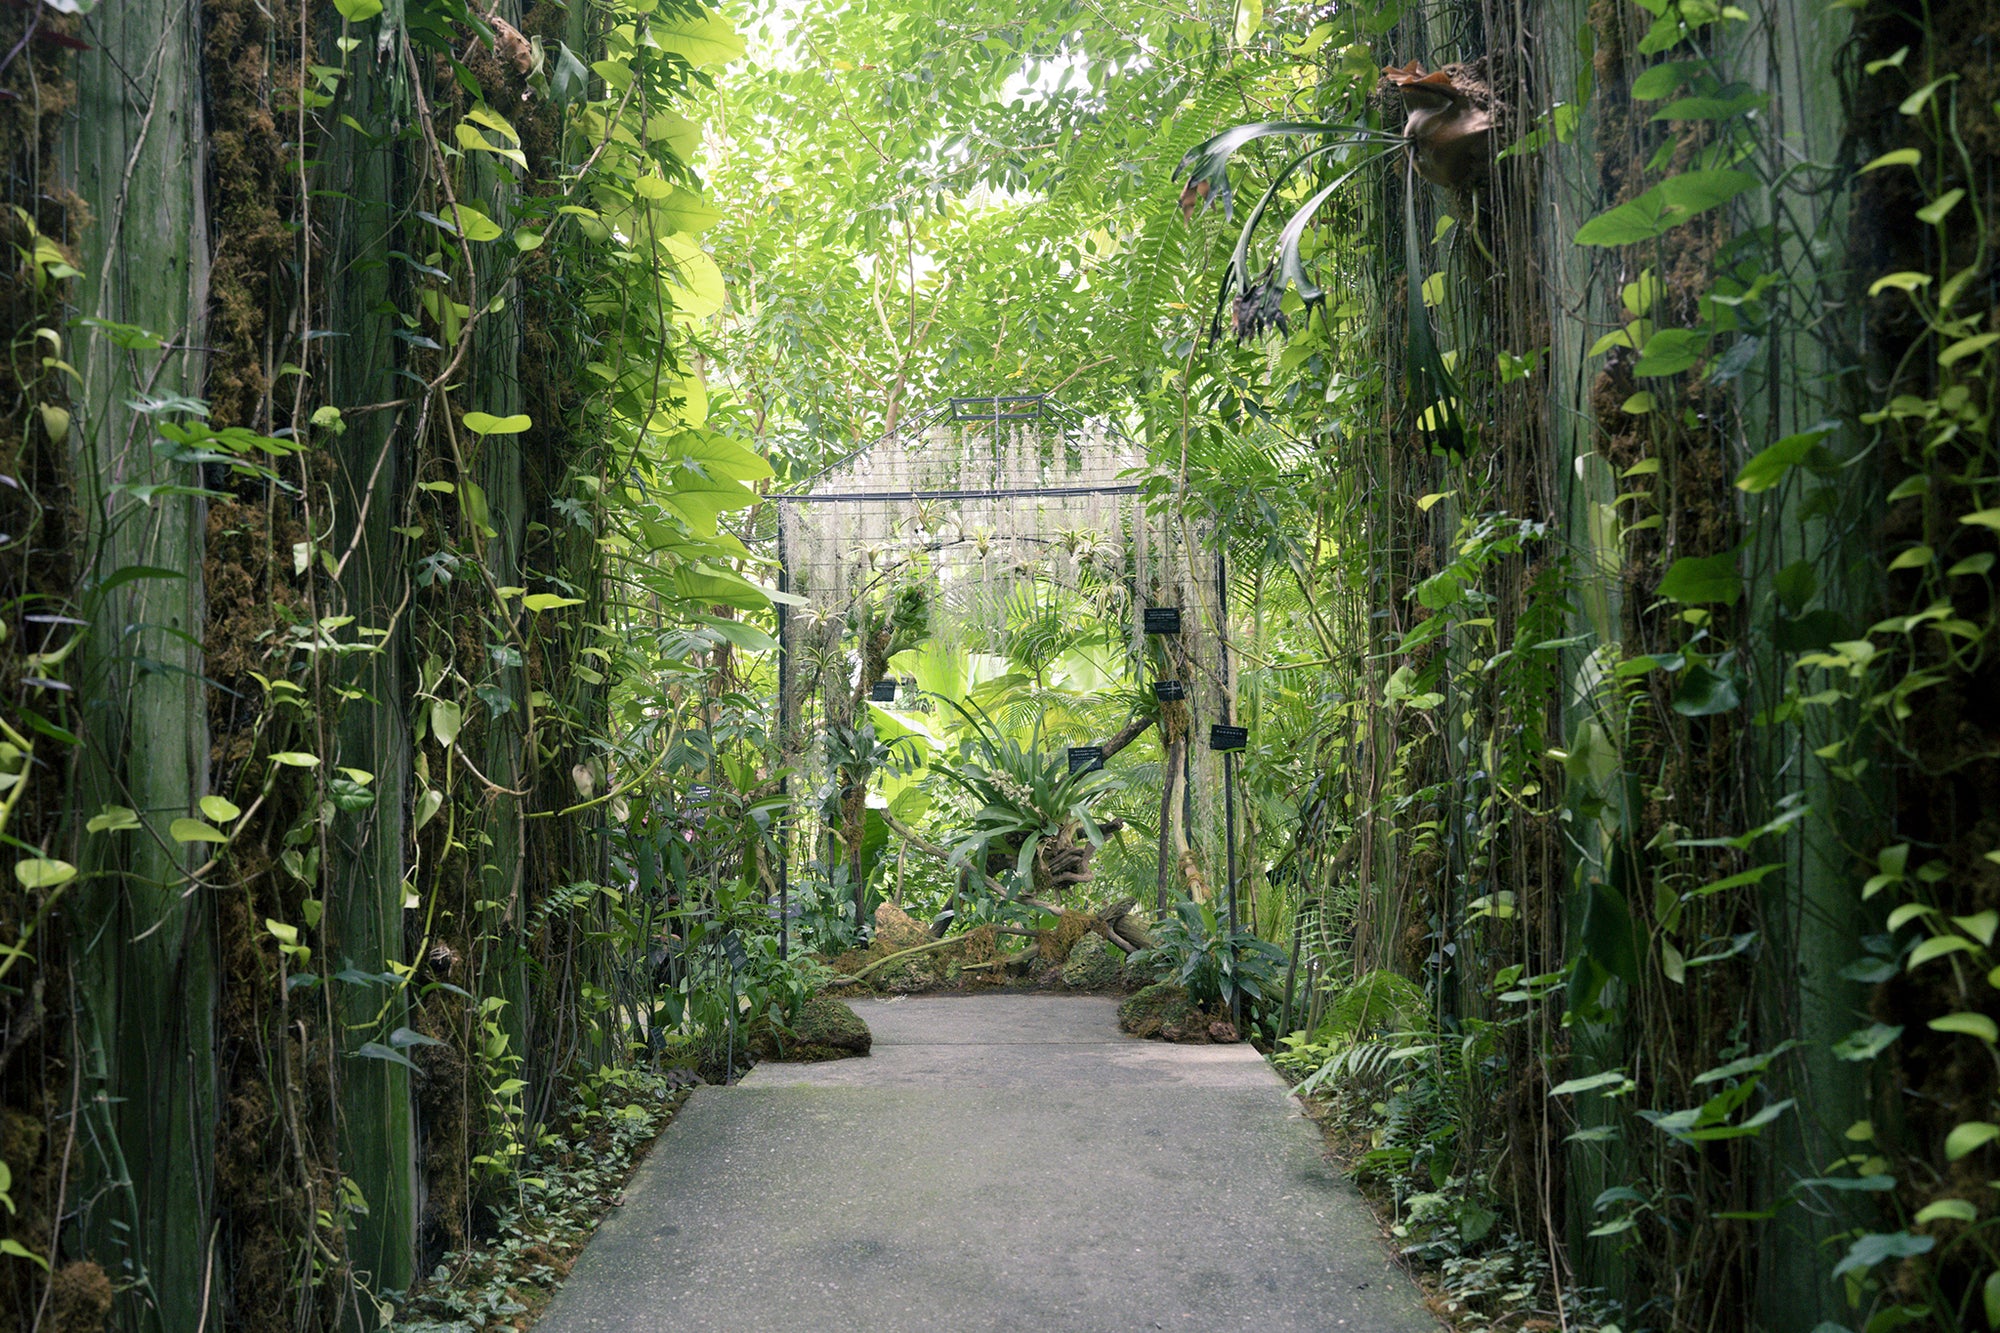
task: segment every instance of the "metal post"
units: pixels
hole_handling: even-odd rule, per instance
[[[1227,880],[1229,888],[1228,903],[1228,925],[1233,936],[1238,924],[1238,905],[1234,805],[1234,751],[1225,751],[1223,756],[1225,774],[1225,825]]]
[[[778,761],[785,770],[780,779],[779,793],[781,801],[777,829],[778,861],[777,872],[780,925],[780,958],[787,958],[789,950],[789,875],[791,811],[789,803],[789,775],[791,728],[791,662],[788,606],[781,599],[776,605],[778,653]],[[786,524],[787,508],[781,500],[778,506],[778,589],[782,594],[790,591]]]
[[[1226,535],[1218,527],[1216,555],[1217,630],[1221,670],[1221,713],[1224,724],[1233,725],[1227,615]],[[1234,812],[1234,751],[1224,751],[1226,878],[1228,893],[1228,923],[1232,951],[1238,926],[1238,896],[1235,817]],[[1240,993],[1231,993],[1231,1023],[1241,1026]]]

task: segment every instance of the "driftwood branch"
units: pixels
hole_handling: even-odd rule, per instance
[[[1134,714],[1121,729],[1102,743],[1103,757],[1107,761],[1125,748],[1152,727],[1156,719],[1153,714]]]

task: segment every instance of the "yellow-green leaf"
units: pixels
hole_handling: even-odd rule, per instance
[[[136,813],[126,806],[106,805],[86,822],[86,832],[93,834],[110,831],[124,831],[142,827]]]
[[[1898,271],[1879,278],[1870,286],[1868,295],[1875,296],[1888,289],[1893,289],[1908,292],[1930,285],[1933,280],[1930,275],[1914,271]]]
[[[1976,1207],[1968,1201],[1955,1198],[1948,1198],[1935,1201],[1919,1211],[1915,1216],[1915,1224],[1922,1225],[1941,1220],[1949,1220],[1969,1223],[1975,1221],[1978,1215]]]
[[[1934,554],[1930,546],[1918,545],[1903,551],[1892,560],[1888,567],[1891,571],[1912,568],[1926,567],[1934,561]]]
[[[1860,174],[1866,174],[1881,168],[1900,165],[1915,166],[1921,162],[1921,151],[1914,148],[1903,148],[1886,153],[1874,159],[1860,169]]]
[[[220,823],[224,823],[235,820],[241,813],[240,808],[226,798],[218,795],[209,795],[200,799],[199,808],[207,817]]]
[[[316,767],[320,762],[317,756],[305,752],[283,751],[273,753],[270,757],[273,762],[285,766],[305,768]]]
[[[712,10],[703,9],[655,18],[649,26],[653,40],[661,49],[681,56],[693,65],[723,64],[742,56],[745,51],[744,41],[727,18]]]
[[[533,419],[527,414],[518,414],[501,417],[479,411],[467,411],[462,418],[466,428],[482,436],[521,433],[531,428]]]
[[[2000,1027],[1990,1018],[1982,1014],[1967,1012],[1958,1012],[1930,1020],[1927,1026],[1934,1031],[1971,1035],[1989,1043],[2000,1042]]]
[[[229,840],[226,835],[203,821],[187,817],[173,819],[168,832],[175,841],[183,843],[197,842],[212,843],[225,843]]]
[[[1955,934],[1937,936],[1922,942],[1912,950],[1907,963],[1907,970],[1913,970],[1928,962],[1955,952],[1970,951],[1977,947],[1971,940]]]
[[[1984,945],[1991,946],[1996,933],[1996,928],[2000,928],[2000,912],[1990,909],[1974,915],[1952,917],[1953,922]]]
[[[457,204],[455,213],[457,230],[467,240],[473,242],[486,242],[499,238],[503,233],[501,228],[481,210],[470,204]]]
[[[1990,346],[2000,339],[2000,333],[1990,332],[1959,340],[1938,355],[1938,365],[1947,367]]]
[[[65,861],[35,856],[15,863],[14,872],[17,879],[23,886],[31,890],[57,887],[72,880],[77,874],[75,866]]]
[[[550,593],[529,594],[523,598],[523,606],[530,611],[537,612],[582,604],[583,599],[563,596]]]
[[[2000,1135],[2000,1125],[1978,1121],[1967,1121],[1956,1126],[1947,1137],[1946,1150],[1948,1159],[1955,1161],[1964,1157]]]

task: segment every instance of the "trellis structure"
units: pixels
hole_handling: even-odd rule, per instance
[[[841,718],[847,702],[874,682],[858,680],[843,638],[866,606],[884,607],[901,588],[921,587],[929,604],[928,638],[967,651],[1004,652],[1010,624],[1046,599],[1074,596],[1088,600],[1104,620],[1124,625],[1128,668],[1136,678],[1144,672],[1147,609],[1179,608],[1181,631],[1167,657],[1182,680],[1188,714],[1203,724],[1229,721],[1227,667],[1211,536],[1147,498],[1145,454],[1110,421],[1075,412],[1045,395],[956,398],[911,419],[775,500],[781,588],[798,599],[780,612],[779,728],[786,759],[796,764],[809,749],[799,721],[815,701],[828,718]],[[1198,742],[1186,748],[1182,827],[1217,829],[1221,764]],[[801,651],[814,657],[818,696],[800,684]],[[781,914],[788,912],[789,836],[779,878]]]

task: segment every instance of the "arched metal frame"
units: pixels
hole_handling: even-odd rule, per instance
[[[908,420],[790,491],[776,495],[779,605],[779,741],[788,760],[794,754],[797,606],[803,601],[817,618],[840,614],[883,583],[919,571],[938,588],[939,633],[979,638],[1004,629],[1008,598],[1028,578],[1074,583],[1087,574],[1122,584],[1134,659],[1142,655],[1142,611],[1149,604],[1215,603],[1186,626],[1217,631],[1189,637],[1206,659],[1195,672],[1200,714],[1229,721],[1227,648],[1220,630],[1220,589],[1197,589],[1200,538],[1183,521],[1157,519],[1145,502],[1145,454],[1108,420],[1084,416],[1043,394],[953,399]],[[792,813],[789,778],[781,791],[788,803],[779,827],[778,903],[781,951],[789,953]],[[1231,920],[1235,917],[1234,827],[1228,831]],[[1193,828],[1192,782],[1184,826]]]

